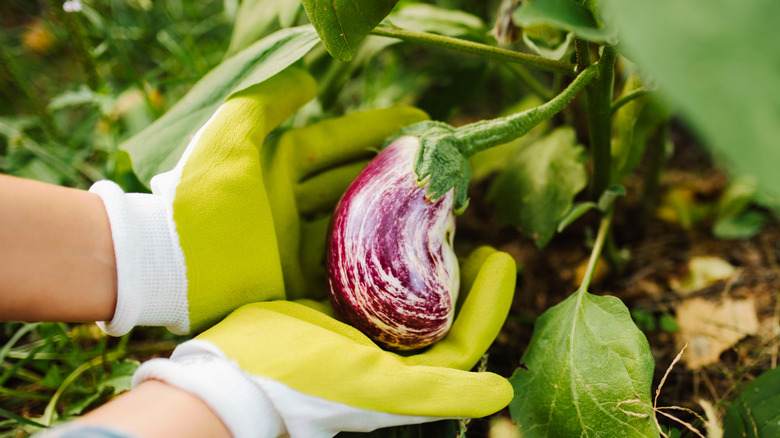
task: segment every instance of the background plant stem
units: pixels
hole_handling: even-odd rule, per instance
[[[540,56],[532,55],[456,38],[436,34],[389,27],[377,27],[370,32],[374,35],[395,38],[405,41],[428,44],[474,54],[511,63],[515,63],[551,72],[559,73],[570,76],[576,75],[574,68],[570,63],[544,58]]]
[[[604,45],[601,57],[597,63],[598,67],[598,76],[586,88],[585,92],[590,146],[593,163],[593,176],[591,190],[592,199],[597,199],[609,185],[612,171],[611,146],[611,108],[613,95],[614,69],[617,53],[613,47]]]
[[[49,0],[52,11],[59,20],[63,23],[71,37],[73,42],[72,46],[75,52],[77,58],[82,65],[86,76],[87,85],[93,90],[98,91],[104,89],[105,85],[98,71],[91,53],[88,47],[85,30],[81,22],[78,13],[68,13],[63,10],[62,2],[58,0]]]
[[[4,29],[0,28],[0,64],[0,79],[6,76],[5,80],[1,81],[3,84],[0,90],[0,94],[6,94],[9,99],[13,99],[14,95],[19,95],[40,119],[44,131],[46,135],[53,139],[58,138],[56,127],[49,113],[47,113],[45,106],[41,100],[34,97],[33,90],[30,88],[28,79],[21,73],[14,57],[10,52],[8,43]],[[5,92],[2,88],[6,88]]]

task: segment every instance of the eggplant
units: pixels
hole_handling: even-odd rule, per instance
[[[432,344],[445,336],[452,324],[459,286],[459,267],[453,248],[455,218],[452,211],[453,191],[448,192],[434,203],[425,198],[426,188],[417,184],[413,164],[420,144],[418,136],[405,136],[394,141],[376,156],[349,186],[337,205],[329,224],[326,265],[332,307],[340,320],[357,328],[383,348],[394,350],[415,350]]]

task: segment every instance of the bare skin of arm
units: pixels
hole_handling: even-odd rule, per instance
[[[73,189],[4,175],[0,175],[0,320],[29,321],[106,321],[112,319],[116,303],[116,269],[109,222],[102,202],[98,196],[83,190]]]
[[[109,223],[101,198],[88,192],[4,175],[0,175],[0,321],[49,321],[90,322],[111,320],[115,309],[117,284],[115,259]],[[221,421],[197,396],[159,381],[146,382],[79,419],[79,423],[120,430],[138,437],[149,438],[179,436],[193,438],[207,437],[224,438],[231,436]]]
[[[122,431],[138,437],[149,438],[185,437],[192,438],[229,438],[230,434],[222,422],[203,401],[187,392],[159,381],[150,380],[93,411],[78,420],[78,424],[101,426]]]

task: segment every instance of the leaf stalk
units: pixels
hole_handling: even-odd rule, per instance
[[[394,38],[409,42],[422,43],[478,55],[498,60],[522,65],[569,76],[576,76],[574,65],[561,61],[548,59],[543,57],[514,51],[462,39],[436,34],[386,26],[378,26],[371,31],[372,35]]]
[[[587,292],[589,286],[593,278],[598,261],[599,260],[610,230],[614,208],[610,207],[608,211],[604,213],[599,225],[597,236],[595,241],[583,279],[577,292]]]

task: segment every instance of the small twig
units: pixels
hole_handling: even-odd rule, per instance
[[[703,423],[707,421],[699,414],[691,409],[683,407],[677,406],[665,406],[667,407],[662,407],[656,408],[657,411],[666,410],[676,410],[685,412],[693,415],[703,422]]]
[[[698,430],[688,423],[670,414],[660,411],[656,411],[657,413],[662,415],[668,418],[681,424],[701,438],[707,438],[702,434]],[[661,433],[664,437],[669,438],[662,430]],[[660,430],[660,424],[659,426],[659,432]]]
[[[683,353],[687,347],[687,343],[686,343],[667,369],[657,388],[655,396],[653,403],[653,410],[664,415],[668,415],[657,410],[657,401],[664,384],[669,374],[673,368],[676,364],[681,358]],[[653,416],[659,431],[664,437],[669,438],[663,431],[659,422],[657,416]]]
[[[708,376],[706,372],[700,372],[702,380],[703,381],[713,397],[713,399],[719,402],[723,400],[717,393],[717,391],[714,385]]]

